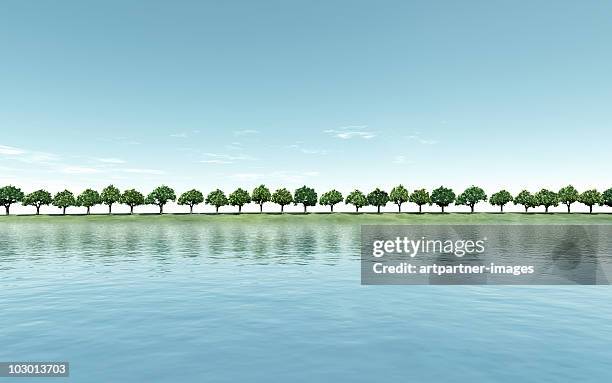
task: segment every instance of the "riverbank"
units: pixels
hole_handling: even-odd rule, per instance
[[[0,224],[6,222],[101,222],[116,221],[123,222],[134,221],[167,222],[171,221],[182,222],[238,222],[251,224],[268,223],[327,223],[350,224],[612,224],[612,214],[554,213],[549,214],[539,213],[473,213],[450,213],[446,214],[434,213],[417,214],[413,213],[386,213],[382,214],[370,213],[315,213],[303,214],[291,213],[279,214],[261,213],[226,214],[136,214],[132,215],[122,214],[107,215],[103,214],[81,215],[22,215],[0,216]]]

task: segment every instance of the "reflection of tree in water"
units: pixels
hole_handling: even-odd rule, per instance
[[[269,256],[268,251],[268,240],[271,234],[270,231],[265,228],[258,227],[257,231],[253,240],[253,247],[252,245],[254,255],[256,259],[265,260]]]
[[[590,228],[588,233],[584,227],[575,225],[577,226],[557,226],[554,234],[557,239],[550,255],[551,264],[551,273],[572,282],[580,284],[596,284],[598,273],[601,278],[605,278],[597,257],[598,237],[595,232],[599,228],[595,227]],[[600,280],[601,283],[608,281]]]
[[[230,239],[231,249],[232,255],[236,258],[240,259],[245,257],[248,253],[249,249],[249,239],[246,235],[244,229],[241,225],[236,225],[231,228]]]
[[[227,250],[226,243],[226,238],[223,230],[219,226],[213,225],[206,237],[208,245],[209,253],[212,258],[224,258]]]
[[[296,241],[295,245],[298,258],[301,262],[298,263],[302,264],[306,264],[310,261],[314,260],[316,258],[312,255],[316,253],[317,243],[316,236],[311,228],[306,228],[296,234]]]

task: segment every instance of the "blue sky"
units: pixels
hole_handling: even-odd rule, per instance
[[[324,189],[336,186],[343,190],[404,184],[410,189],[446,184],[458,189],[473,184],[514,190],[571,184],[581,187],[610,188],[612,113],[612,3],[607,1],[578,2],[572,1],[286,1],[168,2],[146,1],[64,2],[4,1],[0,15],[0,182],[51,189],[101,187],[109,183],[147,190],[163,182],[180,189],[252,187],[261,183],[292,188],[305,183]]]

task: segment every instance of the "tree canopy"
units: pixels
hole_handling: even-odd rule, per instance
[[[228,204],[228,200],[225,195],[224,192],[219,189],[216,189],[208,194],[206,198],[205,203],[210,205],[215,206],[216,212],[217,214],[219,209],[219,208]]]
[[[513,201],[513,197],[510,192],[506,190],[502,190],[498,192],[497,192],[492,195],[491,196],[489,200],[490,204],[496,206],[500,206],[500,210],[503,214],[503,209],[505,205]]]
[[[535,197],[536,205],[545,207],[545,212],[548,213],[549,207],[554,206],[554,207],[558,206],[559,202],[558,195],[554,192],[547,189],[542,189],[536,193]]]
[[[514,199],[513,203],[516,205],[520,205],[524,206],[525,210],[527,213],[529,208],[532,208],[537,206],[537,202],[535,196],[530,193],[530,192],[526,190],[522,190]]]
[[[443,214],[446,206],[448,206],[455,201],[456,196],[453,190],[449,188],[443,187],[445,186],[440,186],[440,187],[432,191],[431,198],[431,202],[435,204],[441,208]]]
[[[345,200],[346,205],[347,204],[351,204],[355,206],[357,213],[359,209],[368,204],[368,201],[366,197],[361,191],[357,189],[348,194],[348,195]]]
[[[589,207],[589,212],[592,213],[592,211],[593,205],[600,204],[602,204],[603,201],[601,193],[599,193],[596,189],[593,189],[585,191],[579,195],[579,202]]]
[[[477,203],[482,201],[483,202],[487,201],[487,196],[485,192],[482,188],[475,186],[470,186],[462,193],[458,196],[456,201],[457,205],[469,206],[471,210],[471,213],[474,213],[474,208]]]
[[[24,199],[24,194],[21,189],[11,185],[0,187],[0,205],[3,205],[5,208],[6,215],[10,215],[10,206],[16,202],[20,202]]]
[[[404,203],[409,201],[409,199],[410,195],[408,191],[404,186],[400,184],[392,189],[389,195],[389,200],[398,206],[398,212],[401,212],[401,205]]]
[[[264,185],[263,184],[258,186],[253,190],[251,198],[253,203],[257,203],[260,207],[260,213],[263,212],[263,207],[264,203],[271,201],[271,193],[269,189]]]
[[[380,213],[380,209],[381,207],[386,205],[389,201],[389,195],[384,191],[378,188],[376,188],[376,189],[369,193],[367,197],[367,200],[369,205],[377,207],[377,213]]]
[[[133,214],[134,207],[142,205],[145,203],[145,198],[143,194],[138,191],[134,189],[129,189],[124,191],[120,198],[120,202],[130,207],[130,214]]]
[[[190,209],[190,214],[194,213],[193,212],[193,207],[198,204],[204,202],[204,198],[202,192],[195,189],[190,190],[185,192],[181,194],[177,201],[179,205],[188,205]]]
[[[112,210],[112,205],[115,203],[120,202],[121,198],[121,194],[120,190],[111,184],[103,189],[100,195],[101,203],[102,203],[108,206],[108,213],[111,214]]]
[[[163,214],[163,209],[164,205],[171,201],[176,201],[176,196],[175,191],[171,188],[165,185],[161,185],[153,190],[146,198],[145,203],[148,204],[157,205],[159,208],[159,214]]]
[[[232,192],[229,196],[228,202],[229,200],[230,205],[234,206],[238,206],[239,212],[240,214],[241,212],[242,206],[246,204],[251,202],[251,198],[248,192],[241,188],[239,188]]]
[[[273,194],[271,198],[271,202],[275,203],[281,206],[281,213],[283,213],[284,207],[285,206],[290,204],[293,203],[293,197],[291,193],[285,188],[281,188],[276,190]]]
[[[91,207],[101,203],[100,195],[97,191],[90,189],[86,189],[77,197],[76,201],[76,205],[79,206],[86,207],[88,216],[90,213],[90,209]]]
[[[568,185],[568,186],[561,188],[558,193],[558,201],[563,204],[567,205],[567,212],[570,213],[570,207],[574,202],[578,201],[579,193],[572,185]]]
[[[62,208],[62,214],[65,215],[67,207],[74,206],[76,205],[76,201],[73,193],[67,190],[59,192],[54,196],[52,203],[55,207]]]
[[[335,205],[343,201],[343,197],[341,193],[334,189],[332,190],[327,192],[321,195],[319,203],[322,205],[326,206],[330,206],[331,212],[333,212],[334,205]]]
[[[46,205],[50,205],[53,200],[52,195],[46,190],[41,189],[24,196],[22,203],[26,206],[36,206],[36,214],[39,215],[40,213],[40,207]]]
[[[599,204],[604,205],[611,207],[612,207],[612,188],[609,188],[602,193],[601,203]]]
[[[304,185],[296,190],[294,194],[294,204],[302,204],[304,209],[304,213],[307,213],[307,206],[315,206],[317,203],[317,194],[313,188],[308,187]]]
[[[419,208],[419,213],[422,213],[422,206],[426,204],[431,204],[431,199],[430,195],[427,191],[426,189],[420,189],[416,190],[411,194],[408,201],[417,204]]]

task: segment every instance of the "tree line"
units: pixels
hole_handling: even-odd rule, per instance
[[[451,188],[441,186],[429,192],[425,189],[417,189],[411,193],[402,185],[395,186],[389,193],[378,188],[366,194],[359,190],[354,190],[344,197],[341,192],[333,189],[324,193],[320,197],[312,187],[302,186],[292,193],[284,187],[272,192],[264,185],[257,186],[251,193],[242,188],[238,188],[227,196],[221,189],[212,190],[205,198],[201,191],[194,189],[184,192],[177,198],[174,189],[165,185],[159,186],[146,196],[135,189],[127,189],[122,192],[115,186],[109,185],[100,192],[92,189],[86,189],[77,196],[68,190],[60,191],[54,195],[43,189],[26,194],[18,187],[9,185],[0,188],[0,205],[4,206],[6,215],[10,214],[10,206],[16,203],[35,207],[37,216],[42,206],[52,205],[61,209],[64,216],[68,207],[85,207],[88,215],[92,206],[103,205],[108,206],[108,214],[112,214],[112,205],[123,204],[130,207],[130,214],[134,214],[134,208],[143,205],[156,205],[159,209],[159,214],[163,214],[164,205],[175,201],[180,205],[188,206],[191,214],[195,205],[203,203],[214,206],[217,213],[220,207],[231,205],[238,208],[240,214],[243,206],[250,203],[258,204],[262,213],[264,203],[273,203],[280,206],[281,214],[287,204],[302,205],[305,214],[308,207],[318,205],[329,206],[332,213],[336,204],[343,202],[354,206],[356,211],[365,206],[375,206],[378,212],[389,203],[396,204],[400,213],[404,203],[415,203],[421,214],[423,205],[437,205],[443,214],[446,207],[452,204],[470,207],[470,212],[474,213],[476,204],[488,201],[491,205],[499,206],[500,212],[504,213],[504,206],[510,203],[523,206],[526,212],[531,208],[543,206],[547,214],[550,207],[565,205],[569,214],[573,203],[579,202],[589,207],[589,212],[593,213],[593,206],[612,206],[612,187],[601,193],[594,189],[580,192],[570,184],[556,192],[544,188],[533,194],[527,190],[523,190],[515,196],[505,190],[500,190],[489,197],[481,187],[471,186],[457,196]]]

